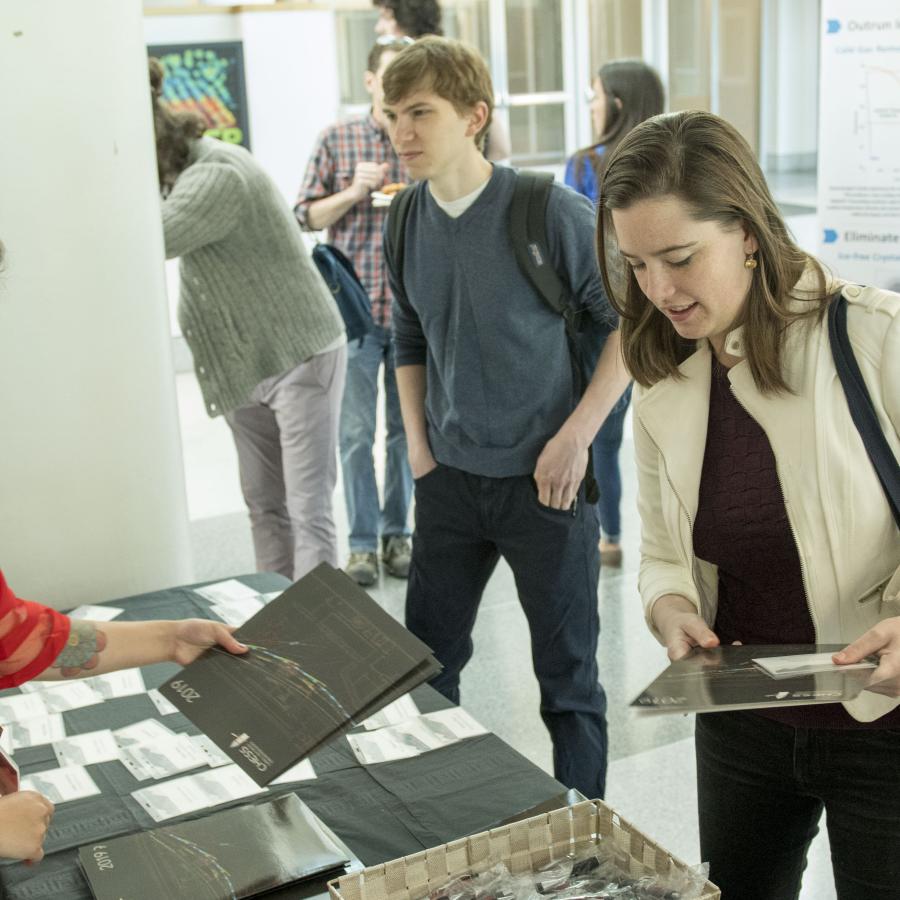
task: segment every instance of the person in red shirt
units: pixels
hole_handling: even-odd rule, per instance
[[[0,689],[12,688],[30,680],[61,680],[101,674],[121,669],[168,661],[186,665],[196,659],[205,649],[218,644],[231,653],[244,653],[248,649],[232,636],[233,627],[216,622],[198,619],[132,622],[110,622],[74,621],[54,609],[16,597],[0,572]],[[43,857],[42,844],[53,813],[53,804],[37,792],[19,791],[0,797],[0,857],[38,861]]]

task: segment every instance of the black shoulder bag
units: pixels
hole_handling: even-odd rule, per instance
[[[828,329],[831,348],[836,368],[845,393],[852,419],[859,433],[886,496],[895,521],[900,529],[900,467],[884,435],[851,346],[847,329],[847,302],[839,292],[833,299],[828,309]]]

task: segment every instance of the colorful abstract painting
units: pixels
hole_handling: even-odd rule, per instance
[[[148,46],[148,54],[159,59],[165,69],[165,78],[162,101],[174,111],[188,111],[200,115],[208,125],[206,134],[250,149],[249,128],[245,87],[242,41],[232,42],[199,42],[187,44]]]

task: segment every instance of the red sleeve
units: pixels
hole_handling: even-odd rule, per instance
[[[0,689],[15,687],[35,677],[49,667],[63,649],[69,637],[70,621],[68,617],[48,607],[19,598],[10,590],[0,570]]]

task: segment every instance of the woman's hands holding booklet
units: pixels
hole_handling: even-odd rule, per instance
[[[879,665],[871,675],[867,690],[891,697],[900,697],[900,615],[883,620],[831,658],[837,665],[855,663],[872,654],[880,657]]]
[[[667,649],[670,661],[674,662],[686,656],[695,648],[710,649],[719,646],[719,639],[696,610],[693,604],[682,595],[668,594],[659,598],[653,606],[651,615],[652,623]]]
[[[235,628],[221,623],[203,619],[190,619],[171,621],[172,637],[172,649],[170,659],[184,667],[196,659],[207,649],[217,644],[230,653],[239,655],[245,653],[248,648],[236,640],[232,634]]]
[[[857,663],[870,655],[880,656],[880,663],[872,673],[867,690],[891,697],[900,697],[900,615],[882,621],[832,657],[835,664],[842,665]],[[653,624],[666,647],[670,661],[682,659],[695,648],[711,649],[719,645],[719,639],[696,610],[692,603],[682,596],[673,594],[660,597],[654,605],[651,616]]]

